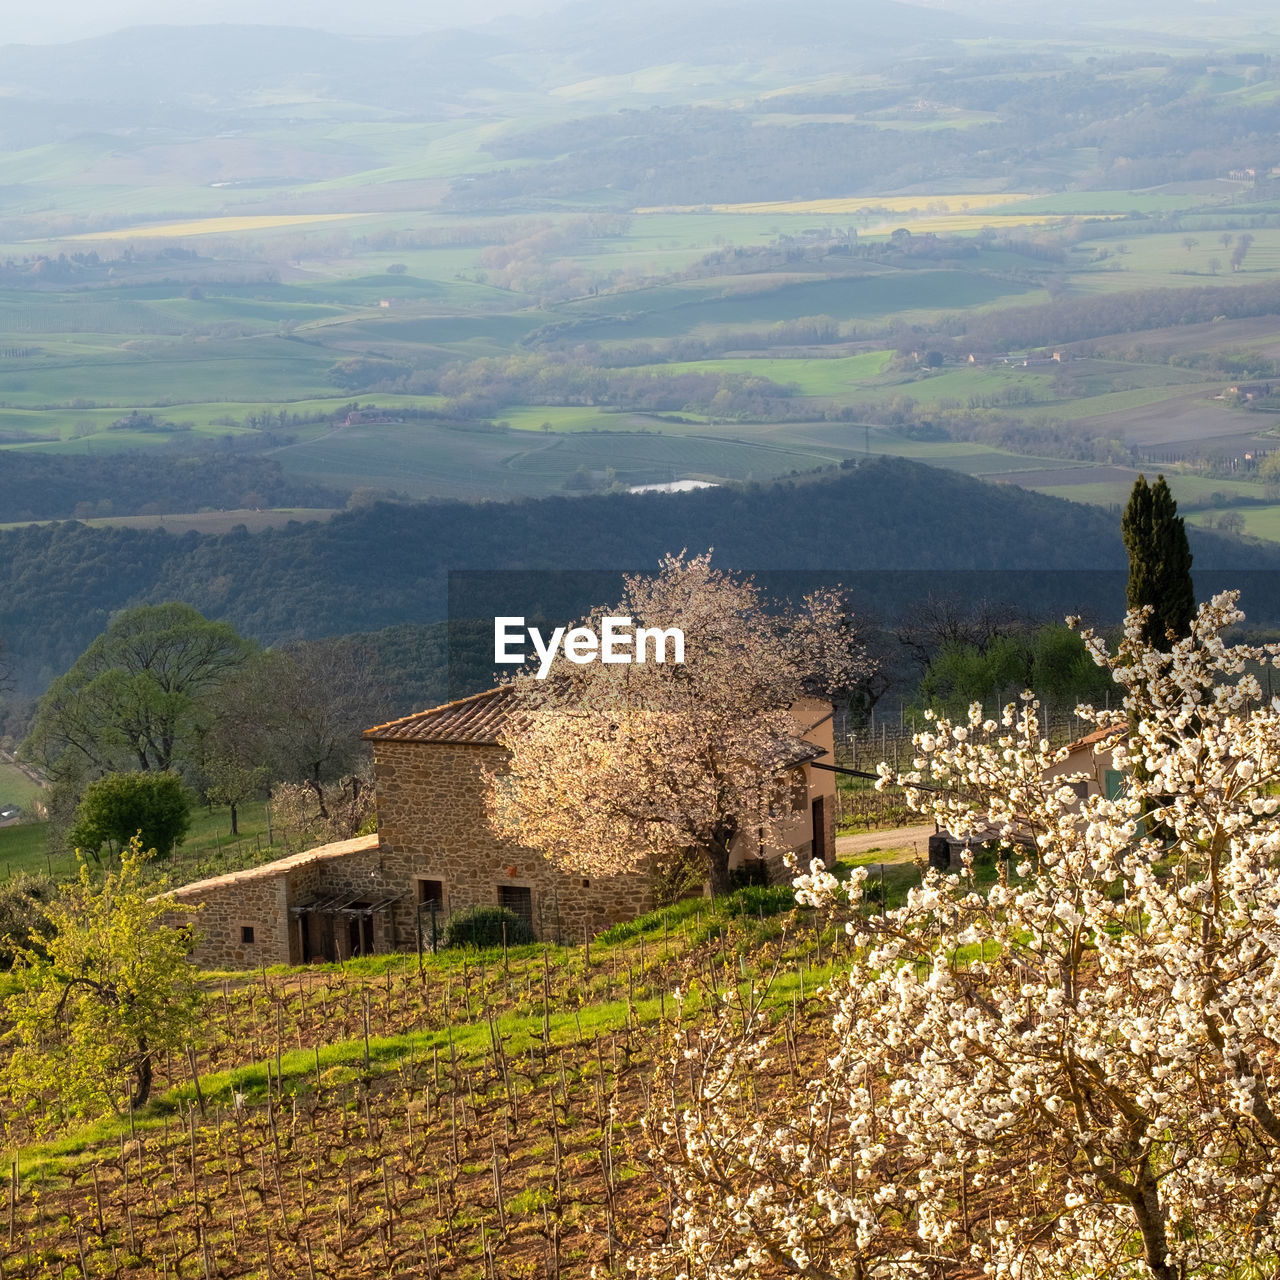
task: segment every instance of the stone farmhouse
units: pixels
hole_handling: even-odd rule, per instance
[[[1081,799],[1100,794],[1113,800],[1123,788],[1126,775],[1115,767],[1111,748],[1106,744],[1123,735],[1123,728],[1114,727],[1094,731],[1069,744],[1065,758],[1049,768],[1044,776],[1046,781],[1078,774],[1087,775],[1068,784]]]
[[[596,878],[559,870],[537,853],[499,839],[488,827],[482,773],[501,767],[505,754],[498,742],[513,696],[501,687],[369,729],[363,736],[373,744],[378,834],[318,847],[251,869],[196,882],[172,891],[175,920],[190,919],[195,939],[193,958],[201,966],[230,968],[340,960],[367,953],[413,950],[454,911],[475,906],[504,906],[526,919],[540,938],[574,940],[651,909],[655,902],[653,878],[644,871]],[[819,764],[834,757],[831,705],[809,699],[793,708],[798,736],[780,763],[792,809],[784,825],[784,840],[804,864],[815,855],[830,865],[834,859],[835,774]],[[732,866],[759,856],[751,838],[734,849]],[[181,907],[200,903],[200,911],[184,916]]]

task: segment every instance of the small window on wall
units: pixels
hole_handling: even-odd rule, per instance
[[[499,904],[523,919],[533,928],[532,893],[530,888],[521,886],[502,885],[498,886]]]
[[[253,944],[255,941],[255,931],[254,926],[246,925],[240,926],[241,944]]]
[[[429,909],[434,904],[437,909],[442,909],[444,902],[444,884],[441,880],[419,878],[417,882],[418,888],[418,904]]]

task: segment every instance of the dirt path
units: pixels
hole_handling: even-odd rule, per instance
[[[29,781],[42,788],[46,788],[50,785],[47,779],[32,766],[18,760],[7,751],[0,749],[0,760],[22,773]]]
[[[934,823],[930,823],[853,835],[836,836],[836,850],[838,856],[854,856],[879,849],[887,851],[887,856],[882,860],[887,864],[912,862],[918,853],[927,854],[927,840],[935,831]]]

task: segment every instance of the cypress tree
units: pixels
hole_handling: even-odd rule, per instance
[[[1151,487],[1140,473],[1122,518],[1122,532],[1130,563],[1126,602],[1131,610],[1151,605],[1151,611],[1144,626],[1143,639],[1154,647],[1167,651],[1174,640],[1188,637],[1196,610],[1191,572],[1192,557],[1183,519],[1176,514],[1176,503],[1162,474]]]

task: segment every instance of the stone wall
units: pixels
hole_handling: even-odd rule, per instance
[[[330,954],[339,961],[351,955],[350,916],[309,916],[306,947],[300,918],[289,909],[318,898],[395,900],[373,915],[373,951],[413,951],[417,944],[421,880],[440,881],[443,893],[438,923],[459,909],[500,905],[502,886],[529,889],[534,927],[540,937],[572,942],[653,908],[655,884],[647,873],[592,877],[560,871],[536,853],[500,840],[486,824],[483,770],[502,766],[505,752],[495,746],[374,740],[374,764],[380,834],[322,846],[259,867],[194,883],[172,891],[174,924],[189,919],[195,934],[194,961],[208,968],[254,968],[261,964],[299,964]],[[803,867],[813,855],[815,826],[827,861],[834,859],[835,775],[804,763],[792,771],[790,792],[795,809],[784,834]],[[808,739],[831,750],[831,723],[816,704],[812,717],[802,720]],[[745,839],[735,850],[734,862],[757,854]],[[771,858],[771,878],[779,882],[790,874]],[[198,913],[181,910],[198,902],[204,905]]]
[[[315,848],[261,866],[184,885],[166,895],[175,903],[169,922],[190,924],[195,942],[192,959],[204,968],[254,968],[263,965],[302,963],[300,924],[289,912],[289,907],[327,890],[332,876],[348,882],[359,878],[362,887],[386,884],[380,872],[380,855],[377,836],[367,836]],[[253,930],[253,942],[244,941],[245,928]],[[182,910],[199,903],[198,910]]]
[[[648,874],[636,873],[596,878],[554,869],[541,855],[498,840],[486,822],[481,770],[501,766],[505,753],[498,747],[455,744],[426,744],[386,740],[373,742],[380,838],[388,872],[395,881],[413,886],[413,904],[418,900],[417,880],[430,879],[443,883],[443,915],[474,906],[498,906],[500,886],[516,886],[530,889],[534,926],[540,937],[570,942],[653,908],[653,886]],[[414,908],[396,906],[393,923],[402,947],[414,946]]]

